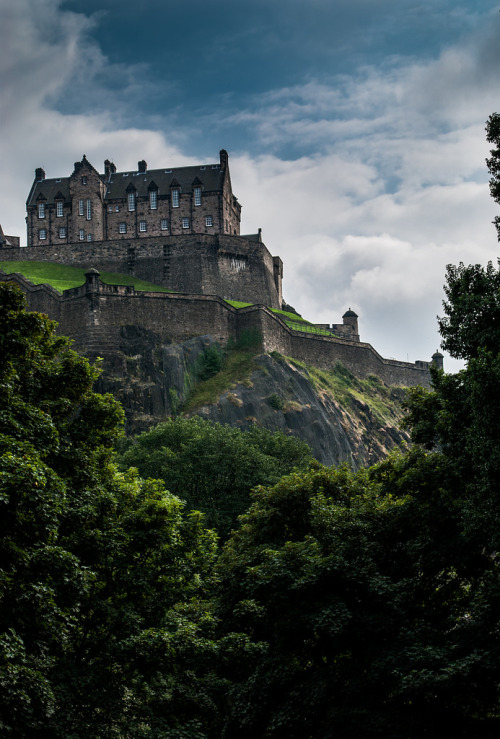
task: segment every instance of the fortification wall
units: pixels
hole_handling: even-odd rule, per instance
[[[224,346],[230,338],[237,340],[247,330],[257,331],[262,335],[263,348],[266,352],[277,351],[322,369],[332,369],[338,361],[359,378],[374,374],[390,385],[413,386],[419,384],[427,387],[430,381],[429,364],[422,362],[414,364],[385,359],[369,344],[301,332],[289,329],[281,319],[264,305],[253,305],[238,311],[216,296],[137,292],[132,287],[104,285],[96,274],[87,276],[87,283],[81,287],[65,291],[62,296],[47,285],[35,286],[20,275],[7,276],[0,272],[0,280],[14,280],[27,295],[29,309],[45,313],[59,322],[59,333],[71,336],[77,349],[88,351],[91,345],[95,353],[104,353],[119,345],[121,332],[126,326],[137,326],[153,333],[160,343],[178,343],[193,337],[208,334]]]
[[[11,248],[1,249],[0,259],[7,261],[51,261],[87,269],[93,267],[101,271],[117,272],[135,276],[182,293],[212,295],[218,295],[223,298],[267,305],[274,308],[281,308],[281,274],[275,270],[272,256],[263,243],[237,236],[193,234],[182,236],[168,236],[110,241],[78,242],[64,245]]]

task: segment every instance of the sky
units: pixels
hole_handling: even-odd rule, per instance
[[[68,176],[84,153],[101,173],[104,159],[112,159],[120,172],[135,168],[142,158],[153,168],[218,162],[220,148],[228,149],[233,190],[242,205],[242,233],[255,233],[260,227],[266,247],[284,261],[284,299],[311,322],[337,324],[348,307],[358,312],[361,337],[384,356],[404,360],[429,360],[440,344],[436,317],[442,313],[446,264],[497,262],[498,244],[492,221],[499,209],[489,196],[485,123],[491,113],[500,111],[500,3],[481,0],[167,0],[0,0],[0,158],[3,174],[0,183],[0,221],[6,234],[19,235],[25,245],[25,202],[37,167],[43,166],[48,177]],[[445,370],[454,371],[462,365],[445,354]]]

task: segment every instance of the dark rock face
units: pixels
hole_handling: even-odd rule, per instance
[[[201,408],[196,413],[205,418],[245,429],[255,422],[272,430],[280,430],[305,440],[311,447],[316,458],[327,465],[349,463],[356,469],[379,461],[392,449],[408,440],[408,436],[393,426],[380,427],[368,405],[353,398],[353,406],[348,409],[342,407],[326,393],[319,393],[302,370],[287,362],[279,361],[268,355],[262,355],[255,360],[260,368],[252,374],[249,382],[239,384],[219,397],[217,404]],[[394,405],[401,399],[395,391]]]
[[[381,459],[393,448],[408,440],[408,435],[398,430],[399,404],[404,392],[395,387],[389,391],[394,405],[393,420],[383,425],[376,418],[369,404],[352,395],[348,405],[339,403],[329,392],[317,391],[306,370],[280,358],[265,354],[256,358],[256,369],[248,379],[238,382],[220,395],[214,404],[195,409],[191,414],[244,429],[256,423],[272,430],[280,430],[305,440],[311,447],[316,458],[327,465],[347,462],[357,468],[372,464]],[[196,337],[180,344],[164,345],[153,332],[133,326],[123,326],[121,332],[120,344],[105,352],[94,351],[89,346],[87,353],[91,358],[99,353],[103,358],[103,373],[98,382],[98,391],[111,393],[121,402],[126,414],[126,433],[135,434],[147,429],[179,411],[195,384],[197,359],[215,342],[210,335]]]
[[[215,343],[211,336],[199,336],[177,345],[163,345],[157,335],[152,331],[132,325],[121,328],[119,345],[107,350],[89,348],[85,353],[91,359],[102,356],[103,364],[103,372],[97,383],[97,392],[110,393],[122,404],[126,418],[125,429],[127,434],[137,434],[164,420],[171,415],[176,413],[177,409],[186,399],[195,380],[195,369],[198,358],[207,348]]]

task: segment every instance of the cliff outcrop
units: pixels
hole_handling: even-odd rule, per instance
[[[224,369],[207,380],[199,382],[200,370],[204,365],[208,353],[217,346],[210,335],[196,337],[180,344],[160,345],[154,333],[133,327],[123,327],[120,344],[103,357],[103,373],[98,386],[99,391],[112,393],[124,405],[127,433],[138,433],[174,414],[198,415],[211,420],[245,429],[256,423],[272,430],[279,430],[307,441],[317,459],[328,465],[348,462],[356,468],[371,464],[381,459],[393,448],[407,441],[407,435],[398,428],[402,413],[401,406],[404,390],[396,387],[388,387],[377,378],[358,379],[339,364],[330,373],[274,353],[253,355],[252,351],[235,349],[226,356],[225,365],[233,363],[234,369]]]

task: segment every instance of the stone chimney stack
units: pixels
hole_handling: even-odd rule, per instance
[[[114,163],[110,162],[110,160],[106,159],[104,163],[105,171],[105,180],[108,181],[111,179],[112,175],[116,173],[116,167]]]
[[[37,181],[41,181],[45,179],[46,174],[43,168],[37,168],[35,171],[35,178]]]
[[[221,151],[220,149],[220,168],[224,170],[228,168],[228,154],[226,150],[222,149]]]
[[[147,164],[145,160],[142,160],[138,162],[138,172],[141,173],[146,173],[147,169]]]

